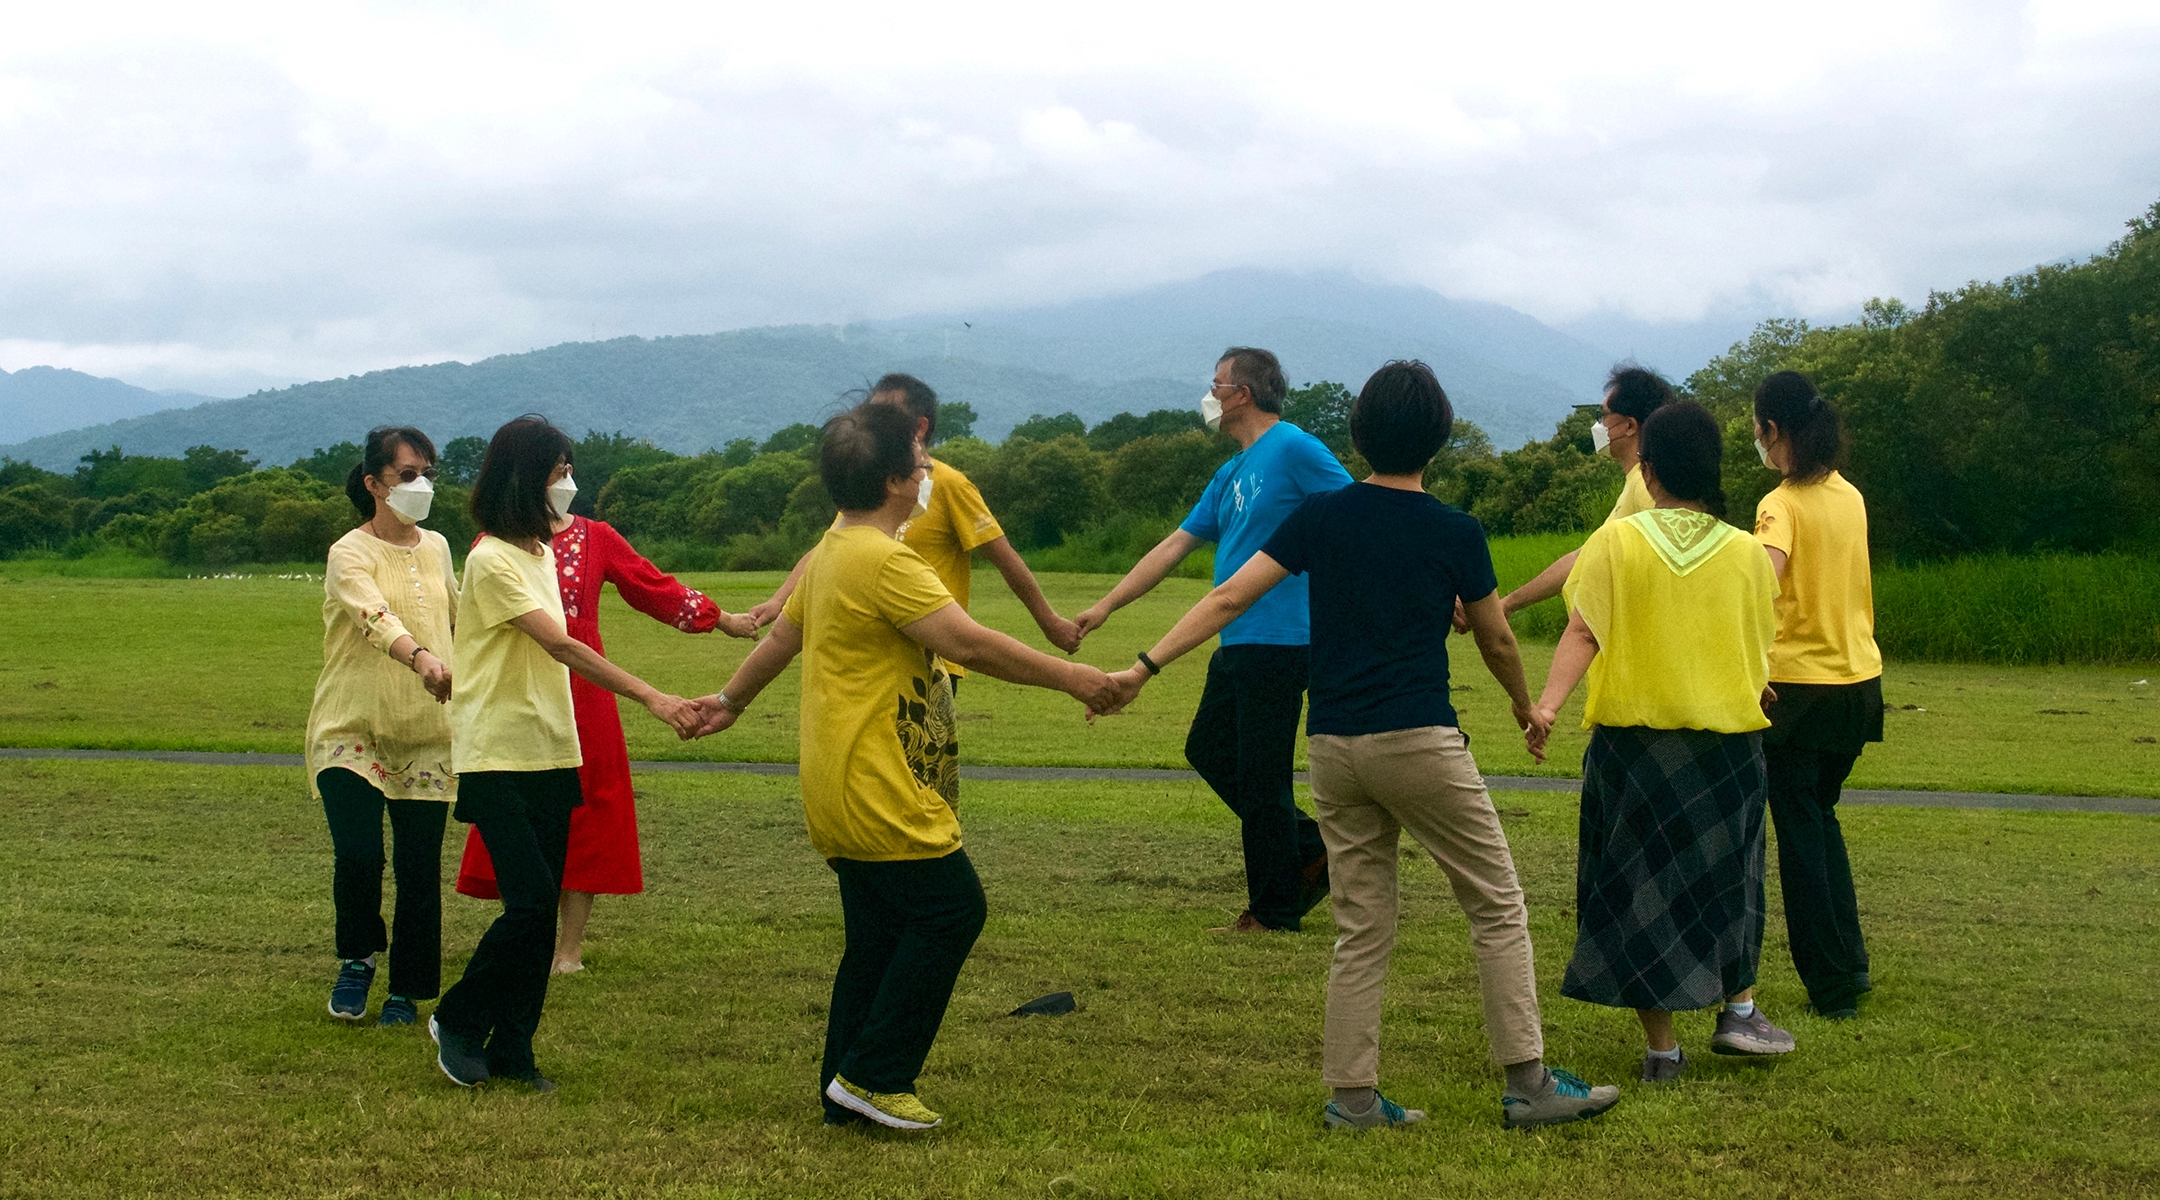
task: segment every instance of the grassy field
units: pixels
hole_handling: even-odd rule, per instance
[[[0,745],[298,751],[320,658],[320,582],[265,574],[242,579],[86,579],[9,573],[0,568]],[[1893,663],[1885,676],[1889,740],[1867,751],[1853,780],[1856,786],[2143,796],[2160,796],[2160,666],[2056,667]],[[1199,654],[1174,665],[1127,714],[1087,726],[1069,699],[976,676],[960,692],[963,754],[970,764],[1182,767],[1183,735],[1206,670]],[[750,644],[715,636],[692,640],[631,612],[609,593],[603,625],[611,655],[630,669],[688,695],[709,692],[725,680]],[[1532,764],[1512,727],[1504,698],[1465,639],[1454,641],[1457,700],[1481,766],[1494,773],[1573,775],[1583,747],[1578,698],[1543,769]],[[790,761],[796,756],[796,673],[783,676],[734,732],[686,745],[637,711],[626,715],[634,757]],[[1118,615],[1084,645],[1081,657],[1110,668],[1125,666],[1207,588],[1204,580],[1174,579]],[[978,573],[976,616],[1040,647],[1041,637],[993,572]],[[731,611],[769,595],[777,575],[691,576]],[[1048,575],[1042,581],[1054,604],[1069,613],[1091,604],[1115,581],[1103,576]],[[1530,642],[1524,648],[1535,689],[1543,680],[1550,648]],[[1539,547],[1504,572],[1533,570],[1548,547]]]
[[[806,846],[791,779],[641,777],[649,894],[600,904],[583,974],[555,984],[537,1046],[561,1092],[457,1091],[434,1071],[424,1031],[345,1026],[322,1013],[330,970],[327,838],[294,770],[0,762],[12,828],[0,848],[0,1000],[9,1016],[0,1047],[0,1196],[1017,1196],[1314,1197],[1593,1195],[1621,1197],[2153,1195],[2160,1177],[2160,1096],[2144,1002],[2160,983],[2160,822],[2135,817],[1869,808],[1848,814],[1878,987],[1858,1023],[1834,1026],[1803,1014],[1773,902],[1761,998],[1801,1041],[1789,1060],[1752,1066],[1701,1055],[1688,1080],[1656,1091],[1626,1085],[1639,1051],[1631,1018],[1556,995],[1571,936],[1574,806],[1565,796],[1499,796],[1530,900],[1552,1060],[1628,1089],[1605,1120],[1530,1136],[1501,1130],[1464,925],[1430,861],[1405,862],[1404,928],[1385,1015],[1383,1085],[1434,1119],[1399,1134],[1327,1137],[1319,1127],[1318,1036],[1330,939],[1324,908],[1306,934],[1226,939],[1202,933],[1240,906],[1235,829],[1199,786],[969,784],[962,809],[992,913],[920,1086],[953,1126],[923,1142],[820,1128],[812,1090],[840,918],[829,874]],[[446,960],[453,977],[494,907],[447,898]],[[1013,1020],[1000,1013],[1050,990],[1074,990],[1082,1010],[1064,1019]],[[1705,1050],[1709,1020],[1682,1018],[1683,1044]]]

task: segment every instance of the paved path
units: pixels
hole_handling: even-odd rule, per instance
[[[1846,804],[2058,811],[2107,812],[2160,816],[2160,799],[1846,788],[1842,797]],[[225,766],[301,767],[305,763],[300,755],[217,752],[0,748],[0,759],[54,759],[144,761]],[[1196,782],[1199,776],[1189,770],[1064,767],[1000,767],[962,767],[964,779],[1008,781]],[[631,763],[635,771],[708,773],[712,772],[791,776],[797,773],[796,764],[699,761],[648,761]],[[1578,792],[1580,780],[1548,777],[1485,776],[1486,785],[1496,790]]]

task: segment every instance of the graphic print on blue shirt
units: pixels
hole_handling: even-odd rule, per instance
[[[1457,597],[1470,604],[1493,595],[1497,584],[1487,542],[1477,520],[1425,493],[1360,484],[1309,499],[1284,520],[1263,551],[1292,574],[1277,590],[1298,578],[1308,582],[1312,615],[1308,734],[1353,736],[1458,723],[1451,701],[1446,642]]]
[[[1181,528],[1196,537],[1217,543],[1214,571],[1215,585],[1225,582],[1269,540],[1283,520],[1309,496],[1346,487],[1353,482],[1334,455],[1316,438],[1288,421],[1279,421],[1243,452],[1231,458],[1217,471]],[[1306,582],[1301,577],[1284,580],[1223,630],[1221,644],[1303,645],[1309,641]]]

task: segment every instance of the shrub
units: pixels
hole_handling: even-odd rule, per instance
[[[1042,547],[1057,545],[1067,533],[1103,516],[1106,494],[1101,456],[1089,450],[1082,438],[1068,434],[1048,441],[1009,440],[976,481],[1015,546]]]

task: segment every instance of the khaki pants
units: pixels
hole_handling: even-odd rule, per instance
[[[1340,930],[1329,979],[1324,1034],[1323,1082],[1332,1087],[1376,1086],[1381,1003],[1397,927],[1399,835],[1404,828],[1440,865],[1468,919],[1478,963],[1487,1038],[1494,1061],[1506,1066],[1544,1056],[1525,901],[1499,820],[1460,729],[1436,726],[1357,736],[1312,735],[1309,746],[1315,809],[1328,850],[1334,916]]]

